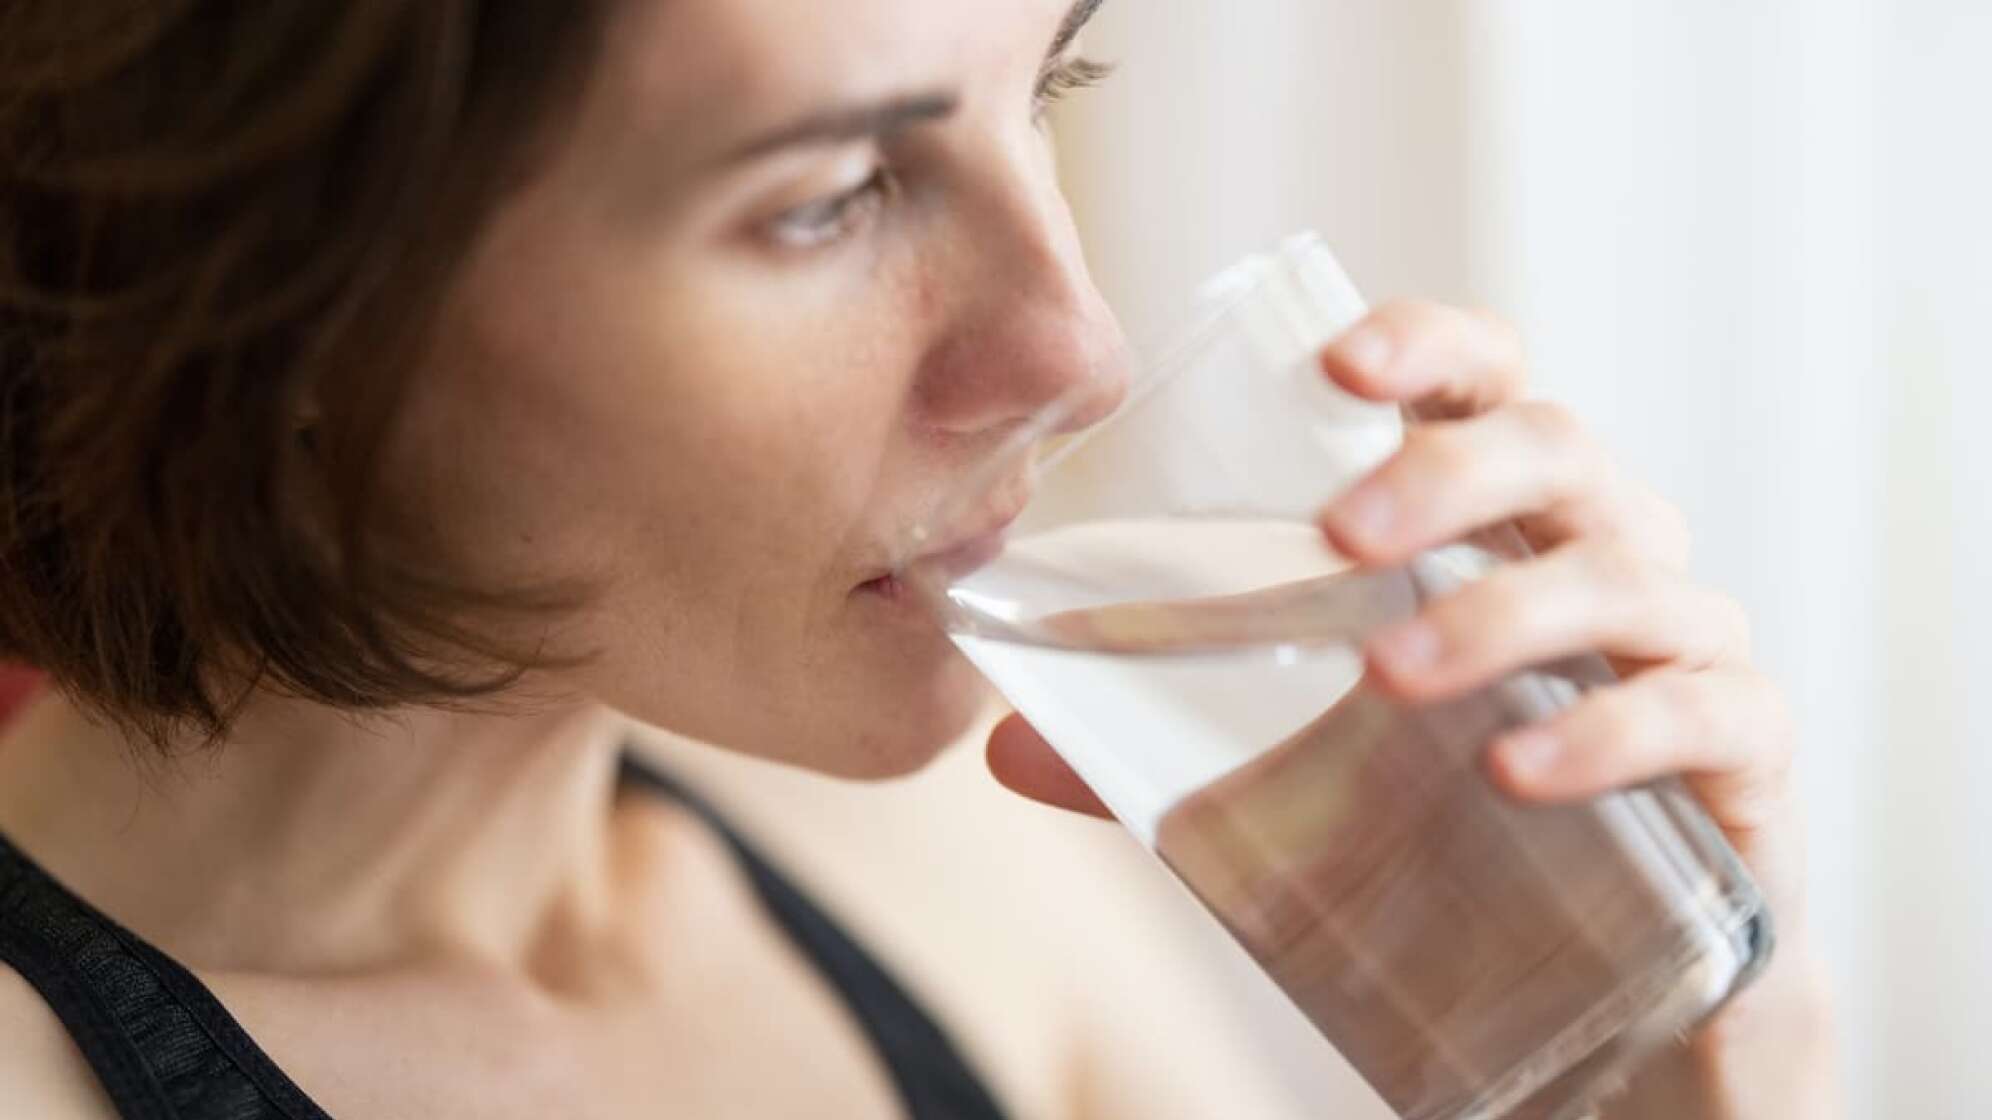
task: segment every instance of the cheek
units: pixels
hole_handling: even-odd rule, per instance
[[[888,560],[907,506],[917,499],[912,456],[899,431],[899,395],[887,375],[840,378],[823,372],[828,354],[803,346],[776,346],[765,340],[731,355],[740,371],[728,381],[753,391],[712,393],[700,400],[699,425],[659,463],[676,479],[655,502],[672,523],[652,545],[656,563],[617,582],[617,604],[593,630],[602,647],[623,651],[602,661],[590,679],[597,695],[640,719],[752,753],[848,776],[884,776],[916,768],[965,727],[981,700],[979,682],[918,608],[855,590]],[[839,357],[866,360],[862,343]],[[754,377],[781,370],[783,385]]]
[[[895,405],[873,382],[841,382],[822,372],[826,358],[799,339],[765,331],[721,332],[668,296],[626,304],[597,291],[572,303],[553,300],[533,314],[487,314],[453,335],[418,382],[402,420],[391,472],[415,498],[416,523],[447,529],[449,555],[500,575],[561,573],[617,582],[668,572],[682,586],[720,591],[728,582],[752,578],[777,597],[796,589],[793,573],[827,564],[876,500]],[[679,315],[645,314],[645,308],[677,303]],[[769,586],[769,573],[792,573]]]
[[[676,312],[652,315],[598,292],[578,306],[539,302],[534,316],[496,315],[444,346],[412,394],[390,463],[430,551],[487,587],[576,580],[598,593],[591,607],[559,620],[556,652],[593,655],[563,681],[640,719],[726,745],[832,772],[873,776],[917,767],[971,719],[982,696],[979,681],[923,617],[851,593],[885,558],[907,511],[920,504],[919,451],[904,426],[905,387],[917,362],[903,316],[887,331],[891,317],[848,313],[820,325],[759,323],[689,299],[644,301]]]

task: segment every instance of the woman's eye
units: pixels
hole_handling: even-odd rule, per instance
[[[1114,70],[1113,65],[1081,57],[1069,57],[1058,62],[1041,76],[1034,94],[1034,116],[1041,121],[1053,106],[1070,94],[1096,86],[1111,76]]]
[[[793,208],[775,217],[768,225],[769,236],[781,247],[791,249],[811,249],[834,243],[859,231],[882,207],[893,187],[892,176],[886,167],[880,165],[869,177],[857,186]]]

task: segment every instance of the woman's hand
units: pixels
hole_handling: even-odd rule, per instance
[[[1688,536],[1679,513],[1621,476],[1603,450],[1563,408],[1523,398],[1524,360],[1516,332],[1492,318],[1432,304],[1400,303],[1381,307],[1325,350],[1323,374],[1364,399],[1403,403],[1416,418],[1400,451],[1321,514],[1321,528],[1340,552],[1378,568],[1505,523],[1517,526],[1535,553],[1426,606],[1419,616],[1372,636],[1366,649],[1371,681],[1402,700],[1429,701],[1460,695],[1527,666],[1591,650],[1608,656],[1622,678],[1539,725],[1516,730],[1490,745],[1486,761],[1493,779],[1517,797],[1542,802],[1578,799],[1679,773],[1750,867],[1773,907],[1781,942],[1770,970],[1677,1052],[1656,1063],[1606,1115],[1612,1120],[1648,1117],[1824,1120],[1839,1113],[1826,1001],[1804,930],[1802,824],[1790,776],[1794,729],[1778,691],[1751,663],[1748,624],[1736,603],[1694,583],[1687,574]],[[990,767],[1006,784],[1040,800],[1098,814],[1099,803],[1020,718],[1000,724],[990,741]]]

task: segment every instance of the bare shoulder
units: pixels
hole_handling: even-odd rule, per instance
[[[7,1101],[7,1114],[59,1120],[115,1120],[116,1114],[102,1088],[64,1028],[42,998],[17,972],[0,964],[0,1101]]]

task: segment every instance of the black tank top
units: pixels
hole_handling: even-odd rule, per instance
[[[0,960],[20,973],[44,998],[78,1045],[123,1120],[330,1120],[282,1071],[190,972],[67,890],[0,835]],[[771,916],[836,989],[883,1059],[911,1120],[1001,1120],[1002,1111],[944,1032],[885,970],[705,802],[666,775],[625,755],[623,783],[677,800],[722,836]]]

